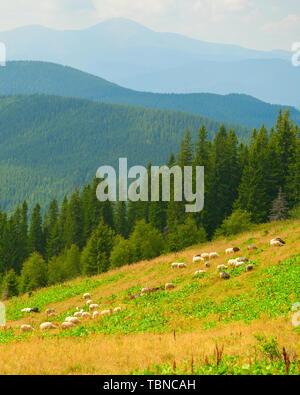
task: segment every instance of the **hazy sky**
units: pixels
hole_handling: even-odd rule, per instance
[[[59,29],[80,29],[95,24],[112,17],[123,17],[135,20],[156,31],[166,31],[180,33],[192,37],[208,41],[237,44],[248,47],[262,49],[291,49],[292,43],[300,41],[300,0],[294,0],[8,0],[0,0],[0,30],[6,30],[25,25],[38,24]]]

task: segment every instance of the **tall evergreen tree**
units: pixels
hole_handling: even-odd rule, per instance
[[[33,252],[37,252],[41,254],[42,255],[44,254],[45,248],[44,238],[42,226],[41,208],[39,204],[40,203],[37,203],[33,211],[31,218],[29,234],[29,239],[30,251]]]

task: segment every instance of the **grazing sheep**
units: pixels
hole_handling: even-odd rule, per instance
[[[254,245],[250,245],[246,248],[250,251],[253,250],[257,250],[258,248]]]
[[[108,309],[110,310],[104,310],[100,313],[103,317],[103,315],[108,315],[112,314],[113,310],[112,312],[112,309]]]
[[[78,318],[82,317],[82,315],[84,311],[82,310],[83,311],[78,311],[74,313],[74,317]]]
[[[50,314],[49,312],[48,317],[56,317],[57,315],[57,313],[53,312],[51,313]]]
[[[123,309],[121,307],[117,307],[113,309],[113,312],[116,313],[121,311]]]
[[[144,293],[150,293],[151,291],[152,290],[148,287],[144,288],[143,288],[141,292],[142,293],[146,294]]]
[[[91,295],[89,293],[85,293],[83,296],[84,299],[91,299]]]
[[[63,330],[75,328],[77,326],[72,322],[66,321],[68,322],[63,322],[61,325],[61,327]]]
[[[254,266],[250,264],[250,266],[249,264],[246,268],[246,272],[248,272],[253,271],[254,267]]]
[[[202,253],[201,256],[203,259],[209,259],[209,253]]]
[[[21,329],[21,332],[30,332],[34,331],[34,328],[32,326],[28,325],[22,325],[20,329]]]
[[[210,268],[211,267],[211,263],[210,262],[206,262],[205,265],[206,268]]]
[[[226,280],[230,279],[230,278],[229,274],[225,272],[221,272],[220,275],[220,279],[222,279]]]
[[[93,303],[93,301],[91,300],[87,300],[86,305],[94,304]]]
[[[209,254],[209,259],[215,259],[219,257],[219,254],[217,252],[213,252]]]
[[[83,312],[82,315],[82,319],[91,319],[92,317],[90,313],[88,312]]]
[[[49,330],[58,328],[57,327],[57,326],[50,322],[44,322],[46,323],[42,323],[40,326],[40,330],[44,331],[45,330]]]
[[[37,313],[39,312],[39,308],[35,307],[37,308],[25,308],[20,311],[22,312],[26,312],[30,313],[32,312]]]
[[[273,247],[281,247],[285,245],[286,243],[280,238],[275,238],[277,239],[272,239],[270,242],[270,246]]]
[[[180,269],[187,268],[187,265],[184,263],[179,263],[178,268]]]
[[[76,325],[79,324],[80,324],[80,320],[76,317],[67,317],[65,320],[65,322],[70,322]]]
[[[227,263],[229,267],[235,266],[236,262],[237,263],[236,259],[230,259]]]
[[[168,283],[166,284],[165,285],[165,290],[171,290],[175,288],[175,285],[172,283]]]
[[[99,316],[99,312],[98,311],[94,311],[93,314],[92,318],[95,319],[97,319]]]
[[[180,263],[172,263],[171,266],[173,268],[178,268],[179,264]]]
[[[221,271],[222,270],[227,270],[228,268],[228,266],[223,265],[219,265],[218,267],[217,265],[217,270]]]
[[[91,312],[96,310],[100,307],[99,306],[98,304],[90,304],[89,307],[89,311],[91,311]]]
[[[246,257],[240,257],[236,259],[236,262],[247,262],[250,260]]]
[[[200,255],[197,255],[193,257],[193,263],[202,262],[204,262],[204,258]]]

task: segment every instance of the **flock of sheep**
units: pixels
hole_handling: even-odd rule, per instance
[[[249,262],[249,259],[246,257],[240,257],[228,260],[226,265],[224,264],[217,266],[217,269],[220,273],[220,278],[225,280],[230,279],[230,275],[224,271],[230,268],[237,268],[243,266]],[[210,268],[211,266],[210,260],[217,259],[220,255],[216,252],[212,252],[210,253],[203,253],[199,255],[194,256],[193,263],[204,263],[206,268]],[[270,240],[270,247],[283,247],[286,243],[280,237]],[[232,247],[225,250],[226,255],[235,254],[239,252],[240,248],[236,247]],[[174,269],[184,269],[188,266],[184,263],[172,263],[171,266]],[[251,264],[246,265],[246,272],[252,271],[255,267]],[[257,247],[254,245],[250,245],[246,248],[250,251],[257,250]],[[199,270],[195,272],[196,276],[201,274],[205,274],[207,270]]]
[[[99,305],[94,303],[93,302],[89,293],[84,293],[83,297],[86,301],[86,303],[89,307],[89,312],[86,312],[82,309],[79,310],[79,307],[76,307],[76,311],[73,316],[66,317],[61,325],[61,330],[70,329],[74,328],[81,323],[81,319],[83,320],[96,319],[100,316],[111,315],[109,314],[117,313],[123,309],[120,307],[111,308],[107,310],[104,310],[99,313],[97,310],[99,309]],[[57,329],[58,327],[55,323],[51,322],[45,322],[40,324],[40,330],[42,331],[54,329]],[[25,324],[21,326],[21,332],[31,332],[35,329],[30,325]],[[52,309],[47,309],[46,313],[48,317],[53,317],[57,316],[56,310]],[[37,309],[26,308],[21,311],[25,312],[32,312]]]
[[[74,328],[81,323],[81,320],[96,319],[100,316],[110,315],[111,314],[120,312],[123,308],[119,307],[112,308],[98,312],[99,305],[92,302],[90,293],[86,293],[82,296],[89,308],[89,312],[86,312],[78,307],[76,307],[76,311],[73,316],[66,317],[64,321],[61,325],[62,330],[70,329]],[[234,268],[241,267],[250,261],[247,257],[239,257],[237,258],[228,260],[226,266],[225,264],[217,266],[217,269],[220,273],[220,278],[225,280],[230,278],[230,276],[226,271],[229,267]],[[206,268],[210,268],[211,265],[210,260],[217,259],[220,255],[216,252],[209,253],[203,253],[193,257],[193,263],[204,263]],[[150,293],[155,292],[160,290],[160,288],[151,288],[147,287],[142,289],[141,293],[137,295],[129,295],[132,300]],[[49,330],[58,328],[57,324],[50,322],[45,322],[39,325],[41,331]],[[286,243],[280,238],[275,238],[270,241],[270,247],[283,247]],[[172,269],[184,269],[188,267],[185,263],[180,262],[171,264]],[[226,255],[235,254],[241,250],[237,247],[225,249]],[[31,332],[35,329],[30,325],[25,324],[21,326],[21,332]],[[58,315],[54,309],[47,309],[46,313],[48,317],[54,317]],[[26,308],[21,311],[24,312],[39,312],[39,308]],[[167,290],[171,290],[175,288],[174,283],[167,283],[164,288]],[[246,272],[252,271],[255,267],[251,264],[246,265]],[[250,251],[257,250],[257,246],[250,245],[246,248]],[[205,274],[207,270],[197,270],[194,275]]]

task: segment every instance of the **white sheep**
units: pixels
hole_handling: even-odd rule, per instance
[[[165,285],[165,290],[170,290],[175,288],[175,285],[172,283],[168,283],[166,284]]]
[[[275,238],[277,239],[272,239],[270,242],[270,246],[273,247],[281,247],[285,245],[285,242],[280,238]]]
[[[250,260],[246,257],[240,257],[236,259],[236,262],[247,262]]]
[[[85,293],[83,296],[84,299],[91,299],[91,295],[89,293]]]
[[[79,324],[80,324],[80,322],[79,318],[75,317],[67,317],[65,320],[65,322],[70,322],[76,325]]]
[[[99,312],[98,311],[94,311],[93,314],[92,318],[95,319],[99,317]]]
[[[30,332],[34,331],[34,329],[32,326],[28,325],[24,325],[26,324],[22,325],[20,329],[21,329],[21,332]]]
[[[83,311],[78,311],[74,313],[74,317],[78,318],[82,317],[82,315],[84,311],[82,310]]]
[[[225,250],[226,254],[233,254],[240,251],[241,250],[237,247],[232,247],[234,248],[229,248]]]
[[[71,329],[76,327],[76,325],[74,323],[70,322],[66,321],[68,322],[64,322],[61,324],[61,328],[64,330],[67,329]]]
[[[219,257],[219,254],[217,252],[213,252],[209,254],[209,259],[215,259]]]
[[[44,331],[45,330],[55,329],[58,327],[51,322],[46,322],[41,324],[40,325],[40,330]]]
[[[179,263],[178,268],[180,269],[187,268],[187,265],[184,263]]]
[[[224,265],[220,265],[218,266],[217,267],[218,272],[219,271],[223,270],[227,270],[228,268],[228,266]]]
[[[172,263],[171,266],[173,268],[178,268],[179,264],[180,263]]]
[[[93,301],[91,300],[87,300],[86,305],[94,304],[93,303]]]
[[[227,263],[229,267],[231,267],[235,266],[236,262],[237,263],[236,259],[230,259]]]
[[[90,313],[88,312],[83,312],[82,315],[82,319],[91,319],[92,317]]]
[[[205,259],[200,255],[197,255],[193,257],[193,263],[202,262],[204,262]]]
[[[114,313],[119,312],[123,309],[120,307],[115,307],[113,310]]]
[[[209,253],[203,253],[202,252],[201,257],[206,260],[209,259]]]
[[[143,294],[148,293],[152,290],[148,287],[144,288],[141,290],[141,293],[145,293]]]
[[[89,311],[91,311],[91,312],[96,310],[100,307],[99,306],[98,304],[90,304],[89,307]]]

